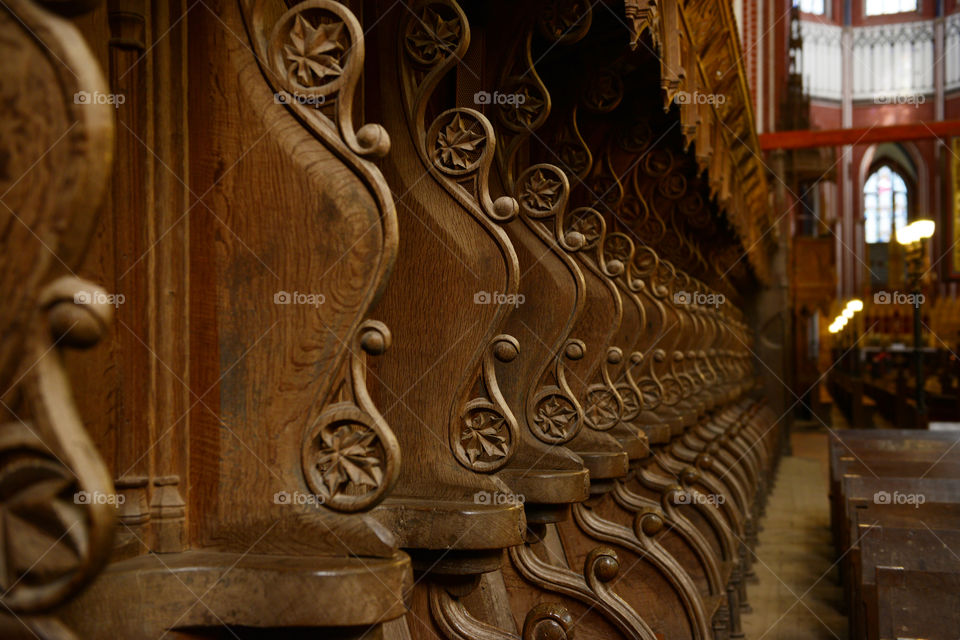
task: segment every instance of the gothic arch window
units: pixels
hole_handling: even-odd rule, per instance
[[[883,165],[874,171],[866,181],[863,192],[864,204],[864,222],[865,240],[867,244],[886,243],[895,237],[896,230],[907,224],[908,212],[908,192],[906,183],[902,176],[888,165]]]
[[[918,8],[918,0],[866,0],[865,12],[867,16],[884,15],[908,12],[915,12]]]

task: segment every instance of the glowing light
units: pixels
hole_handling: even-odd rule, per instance
[[[925,219],[921,219],[897,230],[896,238],[898,243],[905,246],[932,237],[935,231],[936,225],[933,220]]]
[[[914,232],[913,233],[915,240],[920,240],[930,238],[934,233],[936,225],[934,220],[924,219],[914,221],[910,226],[914,228]]]

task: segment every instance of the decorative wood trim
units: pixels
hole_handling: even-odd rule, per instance
[[[79,593],[104,565],[112,547],[116,516],[116,496],[111,477],[86,429],[75,404],[61,352],[66,348],[90,348],[107,333],[113,314],[113,301],[103,288],[69,274],[84,256],[111,166],[114,135],[112,106],[99,97],[111,95],[94,56],[73,24],[27,0],[12,0],[0,8],[1,51],[5,62],[3,136],[7,148],[0,188],[5,196],[0,214],[0,252],[6,259],[2,281],[3,307],[0,317],[0,386],[3,390],[0,438],[0,477],[4,510],[31,529],[8,525],[3,542],[4,565],[2,605],[16,616],[49,611]],[[52,618],[36,619],[32,627],[52,636],[69,637],[70,632]],[[90,3],[73,10],[91,9]]]
[[[712,636],[703,603],[696,586],[685,571],[657,542],[654,538],[663,528],[664,516],[658,509],[642,511],[636,514],[634,527],[635,531],[604,519],[583,503],[577,503],[572,509],[574,521],[582,532],[597,541],[615,544],[631,551],[650,562],[652,566],[664,576],[679,596],[691,625],[692,636],[698,640],[709,640]]]
[[[646,640],[655,640],[656,636],[635,610],[618,595],[607,584],[615,579],[619,571],[619,560],[615,551],[607,547],[598,547],[589,553],[584,564],[583,574],[578,574],[564,567],[559,567],[543,561],[535,553],[528,543],[509,548],[509,554],[513,565],[522,577],[544,590],[565,595],[580,601],[601,614],[628,637]]]

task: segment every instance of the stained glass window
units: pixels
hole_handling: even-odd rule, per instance
[[[917,0],[866,0],[866,15],[870,16],[875,15],[883,15],[892,14],[915,11],[917,10]]]
[[[889,242],[895,235],[896,230],[907,224],[907,191],[906,184],[902,177],[888,166],[882,166],[869,177],[864,187],[865,242],[869,244]]]

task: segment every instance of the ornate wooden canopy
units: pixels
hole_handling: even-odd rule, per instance
[[[739,237],[754,273],[763,282],[769,282],[769,253],[777,234],[769,197],[766,170],[761,154],[736,22],[731,12],[730,3],[723,0],[625,0],[625,12],[632,25],[632,47],[653,47],[659,56],[665,111],[675,103],[679,105],[685,144],[694,146],[699,170],[708,174],[710,191]]]

